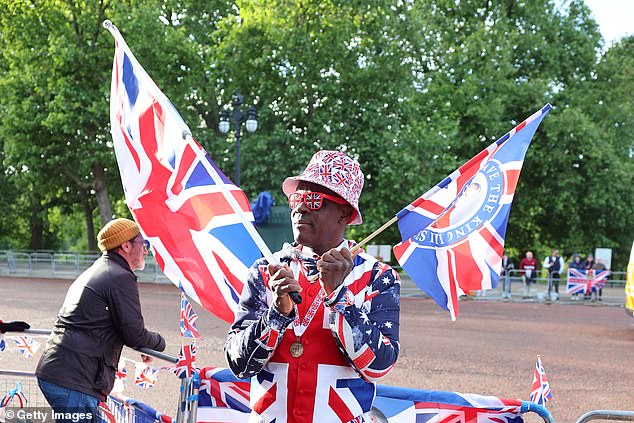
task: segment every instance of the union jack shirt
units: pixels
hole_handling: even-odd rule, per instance
[[[305,255],[301,246],[287,244],[276,255],[282,264],[288,264],[302,288],[303,302],[288,316],[282,315],[272,303],[272,294],[268,286],[269,276],[265,259],[258,260],[252,266],[240,300],[235,321],[230,329],[225,347],[226,358],[233,373],[241,378],[251,377],[250,404],[253,412],[266,422],[363,422],[362,415],[370,410],[375,396],[375,382],[387,374],[395,364],[399,350],[400,283],[399,275],[389,266],[363,252],[354,257],[352,271],[328,298],[324,298],[316,265],[318,258]],[[310,313],[314,313],[303,334],[298,338],[294,322],[295,316],[302,326]],[[303,346],[303,352],[299,357],[291,355],[290,346],[299,340]],[[350,248],[355,244],[345,240],[338,248]]]

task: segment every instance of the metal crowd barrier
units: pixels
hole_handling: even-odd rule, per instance
[[[19,383],[29,402],[29,407],[47,407],[49,406],[39,388],[36,381],[36,376],[34,372],[5,369],[0,369],[0,376],[5,376],[10,379],[0,380],[0,396]],[[191,398],[195,398],[196,392],[190,392],[195,383],[192,383],[192,378],[183,378],[181,382],[179,401],[177,409],[177,416],[173,423],[195,423],[196,413],[196,404],[192,404]],[[178,362],[178,358],[164,353],[147,348],[134,349],[139,352],[173,364]],[[52,332],[48,329],[28,329],[18,332],[6,332],[9,333],[16,333],[30,335],[48,335]],[[124,402],[119,398],[115,398],[114,403],[136,408],[145,413],[145,411],[134,402]],[[112,422],[107,416],[101,415],[100,420],[105,423]],[[145,423],[140,421],[136,421],[136,423]],[[104,413],[103,408],[99,412]]]
[[[577,419],[576,423],[585,423],[592,420],[602,420],[625,421],[634,421],[634,411],[607,410],[594,410],[586,413],[581,416]]]

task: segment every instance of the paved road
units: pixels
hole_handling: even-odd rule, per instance
[[[527,301],[504,302],[486,297],[460,302],[460,314],[456,322],[451,322],[448,315],[430,300],[421,298],[404,298],[402,302],[401,335],[401,354],[399,362],[383,383],[414,388],[476,393],[511,398],[528,399],[536,356],[540,354],[553,390],[553,399],[548,406],[557,422],[573,422],[586,411],[600,409],[634,410],[634,319],[628,317],[622,307],[597,304],[564,302],[549,304]],[[25,319],[35,328],[50,328],[70,282],[62,280],[0,278],[0,318],[6,320]],[[179,311],[179,292],[170,284],[140,284],[141,298],[147,326],[164,334],[168,341],[168,353],[176,355],[180,344],[178,327]],[[198,364],[202,366],[225,366],[222,350],[225,335],[229,325],[194,305],[199,314],[199,328],[204,338],[199,344]],[[177,401],[178,379],[170,374],[163,372],[156,387],[145,391],[129,385],[125,393],[173,416]],[[34,368],[37,359],[22,359],[12,346],[0,355],[0,368],[29,370]],[[124,356],[133,360],[138,356],[134,351],[126,350]],[[528,417],[529,422],[542,420]]]

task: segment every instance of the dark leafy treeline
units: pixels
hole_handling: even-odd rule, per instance
[[[628,38],[605,50],[597,27],[583,1],[558,2],[546,0],[461,1],[458,8],[454,0],[392,1],[171,0],[78,2],[74,0],[0,0],[0,142],[2,146],[0,248],[94,249],[94,233],[110,216],[127,214],[109,132],[109,92],[114,41],[100,23],[107,18],[118,26],[138,59],[188,122],[195,136],[227,174],[233,175],[235,143],[217,133],[218,113],[236,91],[258,107],[260,128],[242,139],[242,185],[250,198],[267,189],[283,202],[280,184],[284,177],[301,169],[317,148],[343,149],[358,158],[368,178],[361,204],[366,223],[350,232],[357,239],[371,232],[401,208],[548,101],[555,106],[538,131],[526,159],[509,223],[507,245],[514,256],[529,248],[542,255],[555,246],[567,254],[591,252],[594,247],[613,247],[616,266],[623,268],[632,242],[633,146],[634,39]],[[398,234],[395,226],[381,235],[380,243],[396,243]]]

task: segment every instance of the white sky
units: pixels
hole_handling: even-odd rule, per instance
[[[595,19],[598,24],[608,47],[613,42],[626,35],[634,35],[634,0],[585,0],[586,5],[592,10]]]

